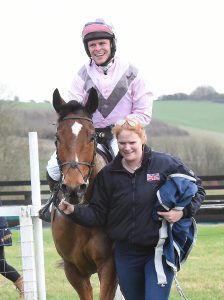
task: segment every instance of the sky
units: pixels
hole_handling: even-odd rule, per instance
[[[0,0],[0,36],[1,40],[0,53],[0,96],[12,99],[17,95],[21,101],[33,100],[37,102],[46,101],[52,101],[52,95],[55,88],[59,89],[62,97],[66,97],[74,75],[88,59],[81,40],[81,32],[84,24],[97,18],[103,18],[114,26],[117,39],[117,55],[131,62],[139,68],[150,83],[155,99],[161,95],[183,92],[189,94],[198,87],[204,85],[211,85],[218,93],[224,93],[223,75],[224,71],[224,52],[223,31],[224,27],[223,8],[223,0],[114,0],[110,1],[102,0],[94,1],[86,0],[82,1],[76,0]]]

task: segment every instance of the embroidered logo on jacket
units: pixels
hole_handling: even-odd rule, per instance
[[[158,173],[154,173],[156,174],[147,174],[147,182],[159,182],[160,180],[160,174]]]

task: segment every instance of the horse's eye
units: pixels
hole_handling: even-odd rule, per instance
[[[55,136],[55,143],[56,145],[58,141],[59,143],[59,137],[57,133]]]
[[[91,142],[95,141],[96,136],[94,132],[92,135],[91,133],[90,142]]]

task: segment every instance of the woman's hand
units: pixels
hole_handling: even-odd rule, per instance
[[[163,217],[165,219],[170,223],[174,223],[180,220],[183,216],[183,212],[184,211],[180,210],[171,209],[170,211],[166,212],[159,212],[159,211],[157,212],[159,216]]]
[[[66,214],[70,214],[74,212],[74,205],[70,204],[70,203],[63,199],[62,199],[58,206],[59,209]]]
[[[1,242],[3,242],[9,240],[12,236],[11,232],[10,234],[5,235],[1,240]]]

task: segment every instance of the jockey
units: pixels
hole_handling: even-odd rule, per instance
[[[131,64],[122,60],[115,56],[116,48],[116,39],[113,27],[107,24],[101,19],[97,19],[96,21],[87,23],[82,32],[82,37],[85,50],[90,59],[78,72],[74,77],[68,95],[68,100],[76,100],[83,103],[87,101],[89,91],[92,87],[97,88],[99,100],[99,108],[93,116],[93,122],[96,128],[106,128],[114,125],[116,121],[126,117],[130,117],[135,118],[144,125],[148,125],[150,123],[152,111],[152,98],[151,87],[143,78],[138,69]],[[115,151],[117,154],[117,146]]]
[[[113,27],[105,22],[103,19],[96,19],[95,21],[86,23],[82,31],[82,38],[85,50],[90,60],[79,69],[78,73],[74,77],[68,93],[68,98],[64,101],[76,100],[81,103],[85,104],[90,90],[93,86],[97,91],[99,99],[99,105],[97,110],[93,115],[93,123],[99,136],[98,142],[106,145],[115,156],[118,151],[117,141],[111,132],[112,128],[117,121],[127,117],[136,119],[145,126],[149,124],[151,120],[153,102],[151,88],[149,84],[143,77],[138,69],[130,63],[123,61],[115,55],[116,51],[116,39]],[[47,176],[57,182],[60,177],[60,172],[57,161],[56,153],[53,153],[47,165]]]

